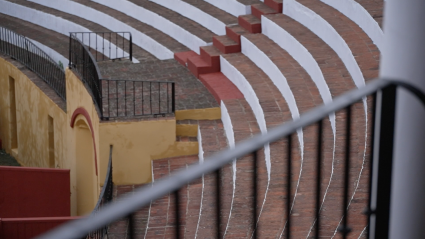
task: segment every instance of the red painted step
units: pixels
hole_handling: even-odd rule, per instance
[[[243,99],[244,97],[242,93],[239,90],[224,74],[220,72],[216,72],[216,73],[207,74],[203,74],[198,77],[201,81],[215,98],[219,104],[222,100],[231,99]]]
[[[261,15],[275,14],[278,13],[276,10],[268,6],[263,3],[258,3],[260,4],[255,4],[251,5],[251,11],[252,15],[253,15],[259,19],[261,19]]]
[[[187,66],[187,61],[189,57],[198,56],[198,54],[196,52],[192,51],[188,51],[186,52],[182,52],[174,53],[174,57],[178,62],[184,66]]]
[[[226,35],[231,39],[239,44],[240,44],[240,36],[242,35],[249,34],[249,32],[244,28],[238,25],[235,25],[231,26],[226,26]]]
[[[229,37],[227,36],[214,36],[213,39],[213,45],[217,48],[223,53],[225,54],[236,53],[241,51],[241,45],[236,42]]]
[[[239,25],[246,29],[251,33],[261,33],[261,22],[258,18],[251,14],[247,15],[242,15],[238,17],[238,21]]]

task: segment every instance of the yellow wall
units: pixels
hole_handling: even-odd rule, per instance
[[[48,97],[23,73],[18,68],[2,58],[0,58],[0,137],[3,142],[3,147],[7,152],[12,154],[23,166],[32,167],[49,167],[49,127],[48,116],[53,117],[54,141],[54,149],[55,167],[62,168],[65,163],[67,151],[66,132],[66,113],[61,109]],[[11,147],[11,133],[9,85],[9,76],[13,78],[15,82],[16,117],[17,121],[18,148],[12,152]]]
[[[77,172],[78,170],[76,156],[77,158],[77,150],[81,150],[81,147],[78,147],[76,140],[78,140],[78,133],[76,127],[72,128],[70,126],[72,116],[75,110],[81,107],[87,111],[91,119],[96,146],[95,151],[88,150],[86,153],[93,154],[91,157],[91,161],[95,169],[94,160],[94,152],[98,155],[97,166],[99,170],[99,117],[95,107],[91,96],[80,79],[70,70],[66,68],[66,83],[67,105],[67,130],[68,128],[67,144],[69,148],[68,153],[68,159],[67,164],[63,167],[71,169],[71,206],[73,215],[78,215],[77,212],[78,211],[77,202],[81,200],[82,195],[78,195],[77,190]],[[92,177],[85,179],[88,183],[95,182],[98,186],[99,180],[94,172]],[[90,201],[84,204],[88,205],[94,205],[97,200],[97,197],[94,198],[90,196],[85,199]],[[81,115],[80,114],[75,121],[83,120],[88,127],[89,124],[86,118]],[[96,195],[99,195],[99,188],[96,186]],[[82,139],[87,142],[92,142],[91,139]],[[87,137],[92,136],[87,134],[79,134]],[[92,143],[88,146],[93,147]]]
[[[113,179],[115,184],[137,184],[146,183],[151,181],[151,155],[166,151],[170,147],[174,145],[176,137],[175,133],[176,129],[175,118],[170,119],[147,120],[136,122],[115,122],[101,123],[100,127],[101,149],[100,147],[101,159],[101,178],[104,179],[109,158],[109,146],[113,144]]]

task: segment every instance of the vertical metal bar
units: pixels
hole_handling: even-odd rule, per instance
[[[108,97],[107,95],[108,103],[108,117],[110,117],[110,108],[111,110],[110,101],[110,82],[108,79],[107,83],[108,81]]]
[[[368,205],[366,210],[367,220],[367,229],[366,233],[367,237],[365,238],[369,238],[370,233],[371,221],[370,217],[372,213],[371,204],[371,195],[372,187],[373,169],[374,153],[373,151],[374,147],[374,143],[376,123],[375,121],[376,119],[376,115],[377,93],[374,93],[372,96],[373,101],[372,106],[372,115],[371,119],[372,125],[371,129],[370,146],[371,151],[370,149],[369,171],[369,175],[368,196]]]
[[[95,36],[96,48],[96,61],[98,61],[98,47],[97,36],[98,38],[97,32]]]
[[[102,60],[104,60],[105,56],[104,46],[105,40],[104,35],[104,31],[102,34]]]
[[[150,90],[149,99],[150,97],[150,114],[153,114],[152,107],[152,82],[149,82]]]
[[[173,81],[172,86],[172,111],[174,114],[175,110],[175,84]]]
[[[130,239],[134,239],[136,238],[135,231],[134,218],[134,214],[132,214],[128,216],[128,230],[127,235],[128,237],[126,238]]]
[[[111,37],[112,33],[109,33],[110,37],[109,42],[109,59],[111,59],[111,39],[112,41]]]
[[[373,175],[377,180],[377,188],[372,188],[372,194],[375,198],[372,204],[372,210],[375,211],[375,227],[374,235],[371,235],[372,237],[377,235],[381,238],[388,238],[389,234],[389,222],[391,197],[391,193],[393,154],[395,123],[395,107],[397,95],[396,94],[396,86],[390,86],[382,90],[381,109],[380,119],[377,123],[378,130],[376,136],[379,145],[375,145],[376,149],[378,153],[378,157],[374,158],[375,164],[378,168],[377,171],[377,175]]]
[[[167,98],[167,113],[169,113],[169,84],[167,81],[167,85],[166,83],[167,87],[167,91],[166,92]]]
[[[157,113],[161,114],[161,96],[160,92],[161,94],[160,88],[161,90],[161,84],[162,83],[158,82],[158,88],[159,94],[158,92],[159,98],[159,107],[158,111],[160,111]]]
[[[216,170],[216,229],[217,237],[215,238],[221,238],[221,169],[217,169],[219,170]]]
[[[123,33],[122,40],[123,54],[123,59],[124,57],[125,53],[124,55],[125,51],[125,33]]]
[[[136,115],[136,100],[135,102],[136,97],[135,82],[134,80],[133,82],[133,106],[134,110],[133,114]]]
[[[320,212],[321,192],[321,174],[322,154],[322,145],[323,125],[323,120],[318,121],[318,126],[317,157],[317,161],[316,172],[317,170],[316,179],[316,210],[315,208],[316,212],[315,218],[316,216],[315,231],[315,239],[319,239],[320,235]]]
[[[124,89],[125,87],[124,92],[125,107],[125,116],[127,116],[127,107],[126,100],[127,96],[126,87],[126,82],[128,81],[124,81]]]
[[[344,185],[343,191],[344,189],[343,200],[343,209],[342,207],[343,215],[342,226],[340,226],[339,231],[342,235],[342,239],[346,239],[348,234],[350,231],[350,229],[347,224],[348,222],[348,199],[349,187],[350,183],[349,183],[350,161],[350,146],[351,140],[350,142],[351,130],[351,105],[346,108],[346,131],[345,154],[345,158],[344,183],[343,187]]]
[[[129,49],[130,53],[129,51],[130,56],[130,61],[132,61],[132,36],[130,32],[130,48],[129,46],[130,50]]]
[[[258,193],[257,182],[258,177],[257,174],[257,168],[258,154],[258,150],[253,153],[253,203],[252,207],[253,219],[253,234],[252,238],[256,239],[258,234],[257,222],[257,191]]]
[[[144,82],[143,81],[141,82],[142,86],[142,115],[144,115]]]
[[[117,55],[118,57],[118,33],[115,33],[116,37],[116,56],[118,59]]]
[[[180,237],[180,207],[179,196],[179,192],[177,189],[174,193],[175,201],[175,234],[175,238],[179,239]]]
[[[287,192],[286,207],[287,213],[286,234],[286,238],[289,239],[291,235],[291,193],[292,179],[291,181],[292,175],[292,135],[287,136]]]
[[[119,105],[118,96],[118,80],[114,81],[116,82],[116,103],[117,101],[116,108],[116,117],[120,116],[119,115],[119,107],[118,103]]]

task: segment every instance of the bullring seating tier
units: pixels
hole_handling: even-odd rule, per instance
[[[178,0],[195,8],[224,24],[223,34],[217,34],[194,20],[193,15],[181,15],[163,0],[121,0],[149,11],[172,23],[169,31],[113,6],[110,2],[74,0],[74,2],[103,13],[146,35],[167,49],[174,55],[174,59],[158,59],[148,50],[134,44],[133,55],[140,63],[133,63],[127,60],[99,63],[103,78],[176,82],[176,110],[221,107],[221,120],[183,121],[179,123],[198,125],[199,155],[152,160],[152,179],[156,180],[190,164],[201,162],[210,155],[280,124],[296,119],[301,114],[377,77],[379,72],[380,50],[369,34],[352,19],[337,10],[335,0],[264,0],[229,0],[233,4],[244,7],[245,14],[234,15],[230,9],[208,0]],[[250,238],[256,229],[260,238],[281,238],[286,230],[286,208],[283,202],[289,195],[294,200],[291,211],[292,221],[291,229],[293,238],[309,238],[314,231],[314,223],[315,156],[317,126],[301,129],[293,138],[293,193],[286,195],[286,140],[280,140],[259,151],[257,210],[259,214],[256,221],[252,221],[252,196],[253,155],[249,155],[222,169],[220,181],[222,186],[221,231],[225,238]],[[337,230],[342,219],[342,207],[343,166],[346,112],[338,112],[324,121],[324,155],[321,191],[321,236],[328,238],[338,237]],[[350,182],[349,220],[352,228],[349,238],[365,238],[366,218],[361,212],[366,206],[370,139],[371,99],[366,99],[352,108],[353,119]],[[182,226],[180,230],[184,238],[207,237],[215,234],[215,175],[207,175],[181,189]],[[167,195],[136,214],[137,236],[145,238],[162,237],[171,239],[174,235],[174,195]],[[46,45],[67,57],[68,37],[36,24],[2,14],[0,24]],[[111,31],[107,27],[69,13],[24,0],[7,0],[11,2],[63,18],[94,31]],[[383,0],[343,0],[340,4],[356,4],[365,11],[382,27]],[[109,238],[121,238],[127,229],[127,221],[123,219],[111,225]],[[141,185],[116,186],[114,198],[130,192]],[[177,28],[185,30],[192,41],[183,41],[171,32]]]

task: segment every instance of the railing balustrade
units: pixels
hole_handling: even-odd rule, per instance
[[[110,151],[108,167],[104,183],[97,203],[94,210],[92,211],[91,216],[96,216],[97,212],[104,206],[112,201],[113,195],[113,182],[112,173],[113,175],[112,169],[113,171],[112,164],[112,151],[113,147],[111,144],[110,149]],[[102,227],[94,230],[89,233],[88,234],[85,238],[88,239],[96,238],[97,239],[103,239],[108,232],[108,226],[106,225]]]
[[[126,32],[110,33],[104,33],[100,32],[92,33],[88,32],[86,33],[70,33],[69,61],[69,68],[74,68],[88,87],[91,92],[93,100],[99,111],[102,120],[108,120],[111,118],[126,118],[150,115],[156,116],[161,115],[171,114],[175,112],[175,83],[173,82],[118,80],[110,79],[103,79],[96,61],[128,57],[132,60],[131,34]],[[123,37],[129,38],[130,45],[126,47],[126,42]],[[126,53],[124,49],[128,49],[130,53]]]
[[[4,27],[0,27],[0,52],[9,56],[16,60],[32,71],[52,88],[58,95],[61,99],[66,100],[66,92],[65,73],[63,67],[59,65],[59,62],[55,62],[52,58],[24,36],[18,34]]]

